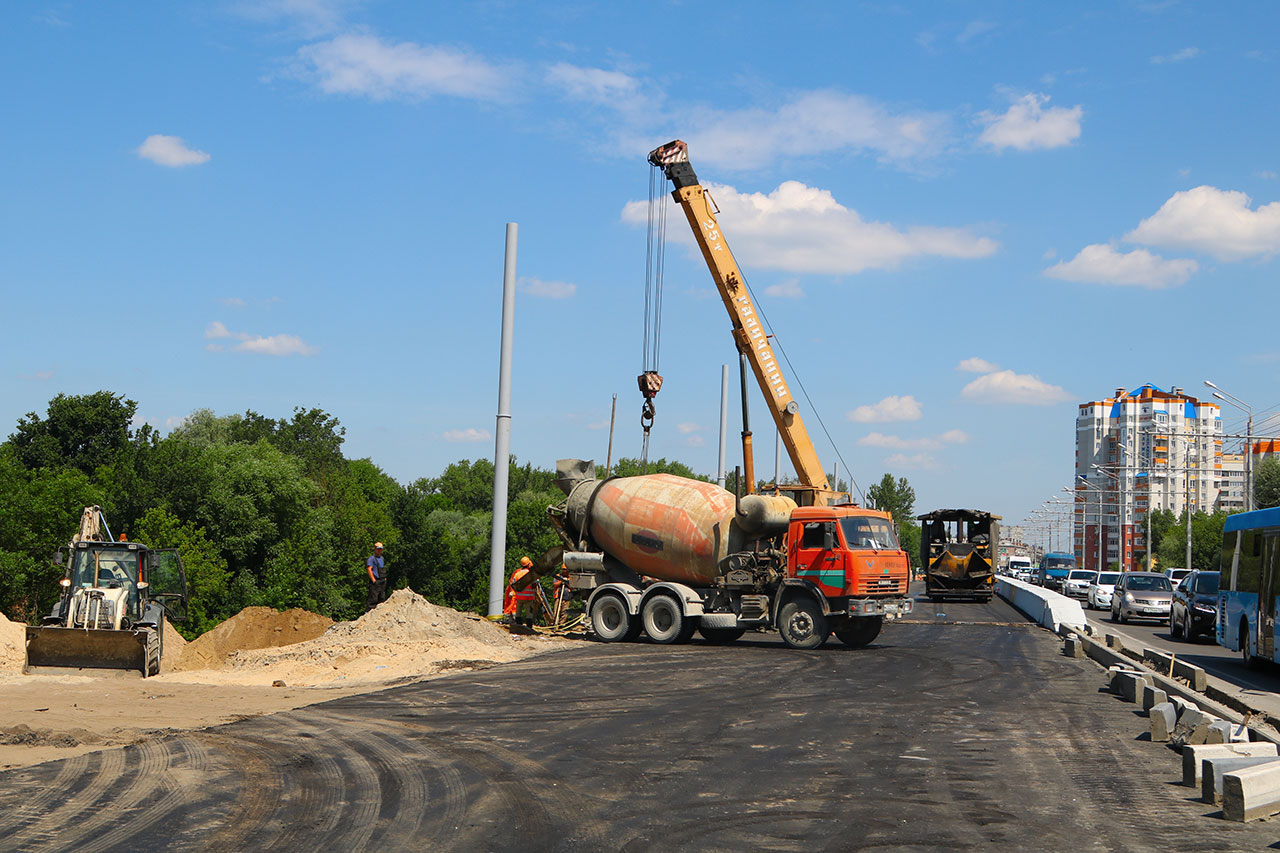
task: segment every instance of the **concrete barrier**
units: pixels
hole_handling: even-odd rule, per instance
[[[1195,709],[1188,708],[1179,715],[1178,721],[1170,740],[1176,745],[1200,745],[1208,742],[1209,728],[1212,723],[1218,722],[1220,718],[1208,713]]]
[[[1185,679],[1195,691],[1203,693],[1207,688],[1207,672],[1202,668],[1175,659],[1173,671],[1174,677]]]
[[[996,593],[1032,620],[1051,630],[1058,631],[1060,626],[1066,624],[1083,631],[1088,621],[1079,600],[1068,597],[1032,584],[1001,576],[996,579]]]
[[[1085,655],[1083,642],[1078,636],[1072,635],[1064,639],[1064,655],[1075,658],[1083,658]]]
[[[1226,756],[1202,759],[1201,800],[1206,803],[1215,804],[1222,802],[1222,789],[1224,774],[1251,767],[1280,762],[1280,758],[1269,756],[1249,757]]]
[[[1172,703],[1163,702],[1154,705],[1148,710],[1150,738],[1154,742],[1168,742],[1175,728],[1177,719],[1175,707]]]
[[[1168,703],[1169,700],[1165,691],[1150,685],[1144,684],[1142,691],[1142,706],[1144,711],[1149,711],[1153,706],[1164,703]]]
[[[1220,720],[1210,724],[1210,731],[1207,743],[1237,743],[1249,741],[1249,730],[1245,725],[1225,720]]]
[[[1224,757],[1255,757],[1264,756],[1277,757],[1277,744],[1268,742],[1253,742],[1247,743],[1205,745],[1187,745],[1182,748],[1183,785],[1193,788],[1201,787],[1202,762],[1205,758]]]
[[[1228,820],[1247,821],[1271,816],[1280,813],[1280,761],[1224,773],[1222,791],[1223,816]]]

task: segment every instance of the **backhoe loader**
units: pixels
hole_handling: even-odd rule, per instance
[[[65,565],[61,597],[39,626],[26,628],[26,672],[48,668],[102,668],[139,670],[144,677],[159,674],[163,652],[163,627],[166,617],[178,622],[185,618],[187,599],[185,575],[176,550],[154,550],[136,542],[113,541],[99,506],[84,509],[79,531],[69,544],[70,552],[66,560],[61,549],[55,555],[55,565]]]

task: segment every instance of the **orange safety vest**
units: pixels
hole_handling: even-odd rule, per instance
[[[532,583],[520,591],[515,589],[515,584],[527,574],[528,570],[521,567],[512,574],[509,586],[511,593],[511,598],[517,605],[521,603],[533,603],[536,599],[536,594]]]

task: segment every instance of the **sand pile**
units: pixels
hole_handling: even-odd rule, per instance
[[[383,681],[427,675],[457,666],[512,661],[543,651],[542,645],[517,638],[482,617],[434,605],[409,589],[395,591],[387,601],[355,621],[335,624],[320,636],[287,646],[241,650],[209,665],[215,672],[198,673],[201,681],[267,685],[279,680],[290,686],[343,684],[355,681]],[[188,645],[188,657],[202,639]],[[188,658],[184,657],[183,668],[187,670]]]
[[[172,671],[180,671],[225,668],[229,657],[243,651],[290,645],[312,639],[322,634],[335,623],[327,617],[296,608],[281,612],[267,607],[249,607],[189,643],[184,643],[180,656],[172,654],[173,648],[168,645],[175,631],[165,636],[165,658],[175,661]]]
[[[25,662],[25,624],[17,622],[12,622],[0,613],[0,672],[7,673],[21,673]]]

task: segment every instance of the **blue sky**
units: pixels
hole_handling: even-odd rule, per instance
[[[843,461],[864,488],[887,471],[912,480],[920,509],[974,505],[1017,521],[1072,479],[1075,404],[1147,382],[1200,392],[1207,378],[1266,413],[1280,408],[1274,257],[1280,246],[1277,8],[1269,3],[1100,2],[1096,3],[403,3],[326,0],[231,0],[205,3],[6,3],[0,11],[3,315],[0,424],[44,408],[52,396],[109,389],[139,401],[141,416],[165,432],[196,408],[288,416],[295,406],[324,408],[347,426],[347,455],[369,457],[402,482],[438,474],[451,460],[492,457],[505,222],[520,223],[512,452],[544,468],[565,456],[605,458],[611,395],[619,395],[615,454],[638,456],[648,150],[678,136],[718,204],[725,236]],[[650,452],[715,472],[721,364],[735,360],[726,316],[680,216],[670,217],[658,411]],[[772,476],[773,431],[759,396],[752,401],[761,475]],[[837,457],[808,405],[803,410],[828,470]]]

